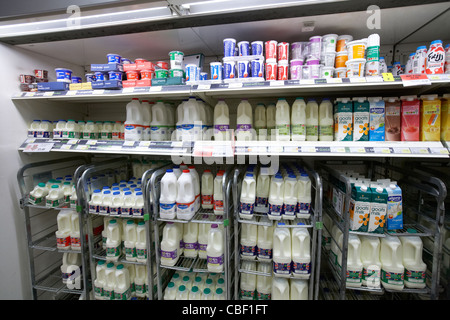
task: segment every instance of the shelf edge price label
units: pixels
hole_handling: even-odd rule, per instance
[[[211,86],[210,84],[200,84],[202,85],[198,85],[197,90],[209,90]]]
[[[423,74],[408,74],[404,75],[400,75],[400,76],[402,80],[403,86],[408,87],[408,86],[425,85],[431,85],[431,82],[427,75]]]
[[[23,151],[26,152],[49,152],[52,150],[54,143],[31,143],[27,145]]]
[[[382,73],[383,80],[386,82],[391,82],[395,81],[395,80],[392,73]]]

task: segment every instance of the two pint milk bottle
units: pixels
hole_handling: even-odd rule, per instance
[[[271,178],[269,193],[269,210],[268,215],[269,219],[274,220],[280,220],[283,213],[284,195],[284,180],[281,174],[277,173],[276,175]]]
[[[290,277],[291,271],[291,263],[292,259],[291,254],[291,233],[288,227],[284,227],[286,223],[278,223],[278,224],[274,231],[273,238],[273,271],[277,276],[284,277]]]
[[[257,253],[257,242],[258,234],[257,236],[258,226],[254,224],[243,223],[241,227],[240,238],[240,253],[241,259],[246,260],[255,260]]]
[[[106,254],[107,260],[113,261],[117,261],[121,254],[122,240],[122,236],[119,224],[118,224],[117,220],[113,219],[109,221],[107,232],[106,250]]]
[[[273,256],[273,227],[269,223],[269,219],[265,216],[261,218],[260,222],[262,222],[265,224],[258,225],[257,236],[257,259],[261,261],[271,261]]]
[[[239,214],[241,218],[248,219],[252,219],[253,215],[254,207],[256,199],[256,181],[254,175],[251,173],[247,173],[242,183],[242,186],[240,198],[240,203]]]
[[[214,183],[214,179],[213,175],[210,170],[206,169],[203,173],[202,175],[201,188],[201,205],[203,209],[213,209],[213,205]]]
[[[143,125],[143,119],[141,109],[141,105],[138,98],[131,98],[133,100],[126,105],[126,120],[124,124],[124,140],[131,140],[138,141],[142,139],[143,131],[142,133]]]
[[[292,272],[293,276],[297,278],[308,279],[311,273],[311,238],[309,232],[306,228],[301,227],[297,227],[292,229],[291,235],[292,263]]]
[[[181,237],[179,228],[172,222],[167,222],[163,229],[163,237],[161,243],[161,264],[167,266],[174,266],[178,260],[180,255],[180,243]]]
[[[209,272],[214,272],[219,273],[223,272],[224,264],[224,240],[225,242],[223,231],[217,224],[212,224],[208,236],[208,242],[206,250],[207,256],[207,268]]]
[[[213,187],[214,193],[213,197],[214,201],[214,205],[213,208],[215,216],[216,215],[223,215],[224,210],[223,187],[223,173],[224,172],[220,171],[216,174],[216,176],[214,180],[214,189]]]

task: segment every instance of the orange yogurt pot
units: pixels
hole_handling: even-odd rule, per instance
[[[342,68],[346,67],[346,63],[348,59],[348,56],[347,51],[341,51],[336,54],[335,63],[335,68]]]

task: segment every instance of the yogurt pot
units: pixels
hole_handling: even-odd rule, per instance
[[[319,59],[321,55],[322,43],[322,36],[314,36],[309,38],[310,51],[310,55],[311,55]]]
[[[291,54],[292,60],[303,60],[304,58],[304,44],[301,42],[296,42],[291,44]]]
[[[348,59],[348,55],[347,51],[341,51],[336,53],[335,62],[335,67],[338,68],[344,68],[346,67],[346,63]]]
[[[64,82],[71,83],[72,75],[72,70],[65,68],[56,68],[55,70],[56,74],[57,82]]]
[[[302,79],[302,71],[303,59],[294,59],[290,61],[290,79],[293,80],[298,80]]]
[[[236,39],[230,38],[226,38],[222,40],[224,41],[223,42],[224,56],[227,57],[235,56],[236,50]]]
[[[108,64],[115,64],[113,63],[121,64],[122,62],[122,57],[120,55],[112,53],[108,53],[107,56]]]
[[[324,52],[322,58],[322,62],[325,66],[330,67],[334,67],[335,65],[336,52]]]
[[[122,80],[122,72],[114,71],[110,71],[108,72],[109,78],[109,80]]]
[[[254,55],[263,55],[264,47],[264,42],[262,41],[255,41],[251,42],[251,54]]]
[[[89,82],[94,82],[96,81],[95,74],[93,73],[87,73],[89,74],[85,74],[86,81]]]
[[[96,81],[104,81],[108,80],[108,77],[106,73],[102,72],[95,72]]]
[[[131,71],[126,71],[127,80],[139,80],[139,71],[133,70],[129,70]]]
[[[155,72],[152,70],[142,70],[140,71],[141,79],[142,80],[151,80],[153,77]]]
[[[335,68],[334,71],[334,77],[337,78],[346,78],[347,70],[347,68],[346,67],[342,67],[340,68]]]
[[[164,61],[159,61],[155,64],[158,66],[163,69],[169,70],[169,63]]]
[[[143,58],[139,58],[135,59],[134,63],[136,64],[140,64],[148,62],[148,60]]]
[[[351,59],[353,60],[348,60],[346,63],[347,68],[347,72],[346,76],[350,78],[351,77],[363,77],[364,75],[364,70],[366,62],[366,59]]]
[[[353,37],[350,35],[342,35],[337,37],[336,46],[336,52],[338,52],[345,51],[346,49],[347,43],[353,41]]]
[[[122,64],[131,64],[132,63],[130,59],[126,58],[122,58]]]
[[[347,44],[348,60],[360,59],[364,59],[365,57],[365,52],[367,44],[367,41],[361,40],[355,40],[357,41],[352,41]]]
[[[73,76],[71,80],[71,83],[81,83],[82,81],[81,77],[77,77]]]
[[[169,53],[170,69],[175,69],[182,68],[182,64],[184,57],[184,53],[180,51],[171,51]]]
[[[336,47],[338,35],[336,34],[327,34],[322,37],[322,54],[332,52],[336,52]]]
[[[170,69],[170,76],[171,78],[176,77],[183,77],[184,75],[183,70],[181,69]]]
[[[334,72],[335,68],[334,67],[324,66],[320,68],[320,78],[333,78],[334,76]]]

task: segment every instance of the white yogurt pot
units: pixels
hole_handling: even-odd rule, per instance
[[[366,59],[351,59],[353,60],[349,60],[346,62],[347,70],[347,77],[362,77],[364,76],[364,72],[366,61]]]

